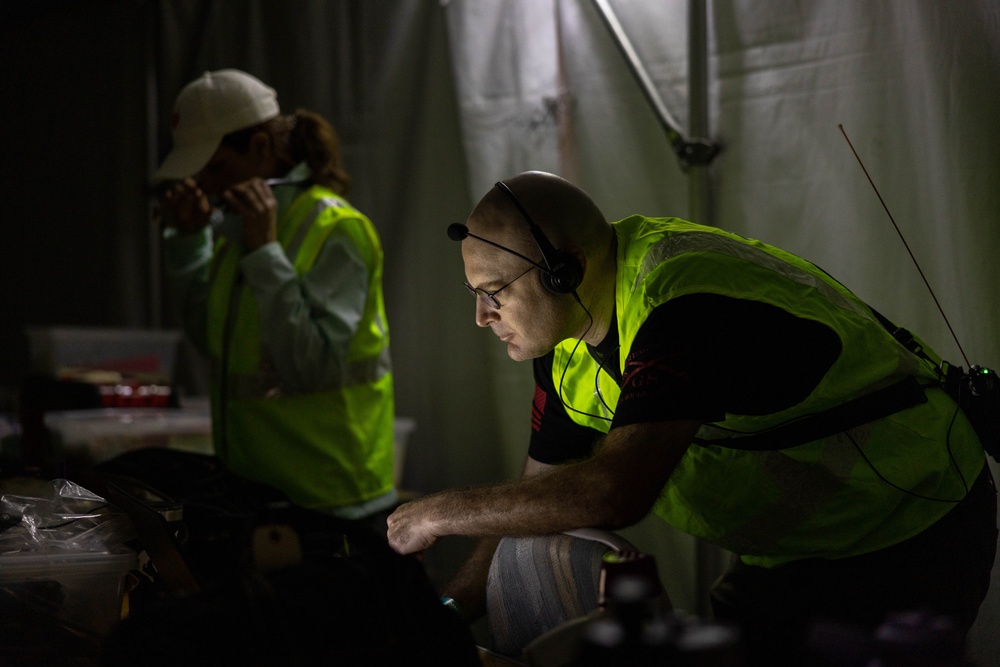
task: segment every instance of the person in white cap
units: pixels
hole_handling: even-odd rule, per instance
[[[317,113],[301,109],[290,115],[281,114],[275,91],[244,71],[225,69],[206,73],[179,92],[172,116],[173,147],[155,175],[166,188],[162,201],[167,288],[180,309],[187,335],[211,360],[213,436],[216,453],[231,472],[282,491],[296,504],[350,519],[367,519],[385,529],[380,517],[397,503],[393,479],[394,388],[389,353],[389,335],[382,291],[383,254],[379,238],[370,220],[345,200],[350,179],[341,162],[339,140],[333,126]]]

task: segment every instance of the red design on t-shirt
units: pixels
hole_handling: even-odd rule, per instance
[[[541,430],[541,422],[544,412],[547,395],[543,389],[536,385],[533,400],[531,422],[532,429],[537,432]]]

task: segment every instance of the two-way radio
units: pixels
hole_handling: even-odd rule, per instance
[[[842,124],[837,124],[840,130],[913,262],[951,334],[969,370],[945,362],[948,367],[942,370],[944,377],[943,386],[966,416],[976,432],[986,452],[995,460],[1000,461],[1000,381],[994,370],[978,365],[971,364],[952,326],[910,247],[864,164],[850,140]]]

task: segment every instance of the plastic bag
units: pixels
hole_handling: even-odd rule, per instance
[[[71,481],[64,479],[55,479],[48,483],[45,497],[34,497],[11,495],[0,495],[0,555],[27,551],[108,553],[121,551],[126,543],[134,537],[134,531],[128,516],[99,496]]]

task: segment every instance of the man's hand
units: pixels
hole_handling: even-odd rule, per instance
[[[421,552],[431,546],[440,537],[432,531],[433,522],[429,517],[431,505],[434,501],[434,496],[428,498],[407,502],[395,510],[387,519],[389,544],[393,549],[402,554]]]
[[[247,252],[252,251],[270,242],[276,241],[276,232],[278,204],[271,189],[263,179],[253,178],[230,188],[223,195],[233,211],[242,216],[243,226],[243,242]]]
[[[186,178],[164,194],[162,202],[165,213],[165,224],[176,229],[180,234],[188,234],[196,232],[208,225],[212,208],[207,197],[192,178]]]

